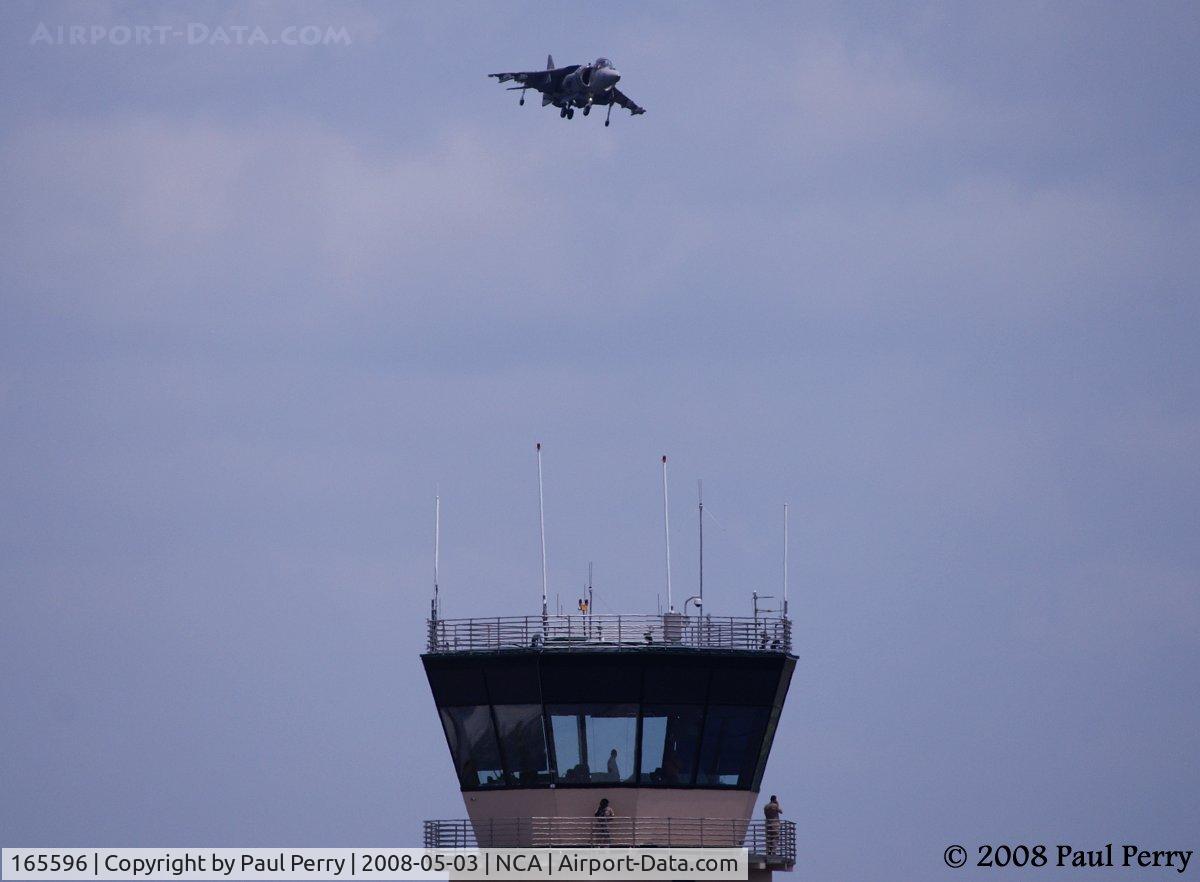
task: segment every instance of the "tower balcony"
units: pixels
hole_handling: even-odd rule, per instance
[[[749,821],[737,818],[685,817],[616,817],[601,820],[591,816],[557,816],[553,817],[514,817],[474,820],[460,819],[424,821],[424,846],[428,848],[504,848],[517,847],[540,848],[747,848],[750,869],[791,870],[796,860],[795,825],[792,821]]]
[[[654,615],[554,615],[429,619],[427,631],[427,653],[492,652],[503,650],[575,650],[639,648],[718,650],[761,653],[791,654],[792,623],[787,617],[746,617],[688,616],[678,612]]]

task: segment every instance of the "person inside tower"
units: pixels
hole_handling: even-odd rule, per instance
[[[682,772],[677,752],[674,743],[668,743],[664,750],[664,755],[661,768],[658,770],[660,782],[670,784],[679,783]]]
[[[620,781],[620,773],[617,759],[618,751],[614,748],[611,752],[607,764],[607,769],[609,780],[616,781]]]
[[[782,811],[780,804],[776,795],[771,795],[769,802],[765,804],[763,809],[765,818],[766,836],[767,854],[775,854],[777,850],[781,823],[779,819]]]

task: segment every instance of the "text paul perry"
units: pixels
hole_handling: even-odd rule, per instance
[[[1142,868],[1161,867],[1172,867],[1179,873],[1184,873],[1193,854],[1193,850],[1156,850],[1144,849],[1137,845],[1124,844],[1117,853],[1113,843],[1108,843],[1104,848],[1093,850],[1078,850],[1069,845],[1057,845],[1058,867],[1138,867]]]

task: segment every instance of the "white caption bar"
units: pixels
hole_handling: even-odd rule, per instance
[[[747,880],[748,871],[747,851],[743,848],[671,849],[550,848],[472,849],[198,848],[43,848],[39,849],[3,848],[0,880],[133,880],[175,882],[211,880],[325,880],[334,879],[387,880],[431,879],[580,880],[665,880],[676,879]]]

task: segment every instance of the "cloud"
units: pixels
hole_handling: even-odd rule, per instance
[[[896,139],[923,139],[934,133],[944,133],[959,116],[961,109],[955,93],[944,84],[915,72],[896,44],[881,44],[853,49],[843,38],[830,33],[814,33],[797,50],[795,67],[790,78],[783,81],[782,91],[796,120],[802,122],[807,134],[800,142],[804,150],[811,150],[816,143],[829,150]]]
[[[286,287],[296,294],[294,307],[332,314],[352,303],[389,296],[420,297],[410,286],[429,288],[431,274],[459,278],[447,286],[452,296],[488,280],[489,256],[520,247],[530,231],[557,222],[553,209],[527,187],[521,167],[498,163],[479,134],[461,129],[423,150],[373,155],[338,133],[305,123],[248,125],[136,118],[104,121],[75,120],[40,123],[9,137],[2,173],[15,220],[3,251],[14,296],[31,298],[43,307],[118,322],[158,314],[167,321],[197,318],[198,304],[230,284],[248,291]]]
[[[1037,185],[1014,178],[971,176],[909,193],[798,193],[787,202],[661,201],[654,191],[584,180],[595,200],[565,198],[561,185],[573,172],[553,146],[517,145],[466,125],[444,130],[425,143],[373,149],[330,127],[294,118],[244,123],[144,116],[37,122],[10,134],[0,169],[13,221],[0,251],[10,298],[29,309],[107,325],[155,323],[169,329],[214,329],[255,338],[358,335],[386,326],[397,341],[430,335],[473,335],[502,327],[521,334],[542,320],[564,319],[598,333],[703,307],[731,332],[766,321],[782,330],[798,323],[916,317],[1028,325],[1051,320],[1063,309],[1085,309],[1121,301],[1147,271],[1173,279],[1197,224],[1189,218],[1172,218],[1096,181]],[[582,148],[583,168],[623,165],[602,143]],[[717,276],[737,282],[718,297],[706,292]],[[914,87],[901,84],[910,104],[928,104]],[[841,91],[872,92],[860,76]],[[816,65],[842,70],[843,60]]]

